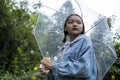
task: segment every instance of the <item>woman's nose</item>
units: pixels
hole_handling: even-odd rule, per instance
[[[75,26],[77,26],[77,23],[75,22],[72,24]]]

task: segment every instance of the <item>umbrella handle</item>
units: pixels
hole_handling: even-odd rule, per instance
[[[43,68],[44,66],[45,65],[41,64],[40,63],[39,68]]]
[[[38,68],[42,68],[45,67],[43,64],[40,64]],[[49,70],[45,70],[46,73],[49,73],[51,71]]]

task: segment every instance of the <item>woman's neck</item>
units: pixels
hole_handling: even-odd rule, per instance
[[[78,35],[72,35],[68,36],[70,37],[70,42],[74,41],[75,39]]]

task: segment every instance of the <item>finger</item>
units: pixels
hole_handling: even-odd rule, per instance
[[[44,68],[46,67],[42,64],[40,64],[38,68]]]
[[[48,66],[53,63],[49,60],[44,59],[46,60],[41,60],[41,64],[46,65],[44,66]]]
[[[44,59],[43,59],[40,61],[45,63],[47,62],[50,62],[50,59],[46,58]]]
[[[41,73],[44,75],[48,75],[50,71],[51,70],[46,70]]]
[[[40,73],[43,75],[48,75],[48,71],[44,70]]]
[[[41,61],[42,65],[43,64],[47,62],[49,60],[44,59],[42,60]]]
[[[45,70],[41,68],[42,69],[39,68],[38,70],[39,72],[43,72]]]
[[[50,70],[46,70],[46,74],[49,74]]]

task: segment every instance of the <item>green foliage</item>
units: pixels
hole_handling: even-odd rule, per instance
[[[33,66],[39,66],[39,61],[41,58],[40,52],[38,48],[37,44],[34,38],[33,31],[34,26],[35,26],[37,15],[34,13],[30,12],[27,6],[28,6],[27,1],[21,1],[18,5],[17,3],[12,1],[13,0],[0,0],[0,24],[1,22],[0,29],[0,72],[1,80],[4,76],[5,77],[7,78],[5,80],[10,77],[11,78],[12,76],[10,75],[13,75],[18,76],[23,75],[23,70],[24,72],[33,71]]]
[[[119,29],[116,30],[116,34],[115,32],[113,39],[114,37],[114,43],[118,42],[119,40],[120,42],[120,27],[119,25]]]
[[[39,72],[34,71],[30,71],[26,72],[23,70],[21,72],[22,75],[14,75],[8,72],[6,72],[4,76],[0,76],[0,80],[43,80],[44,79],[44,75],[43,77]]]
[[[106,75],[104,79],[104,80],[119,80],[120,78],[120,42],[116,42],[118,43],[115,43],[115,47],[116,53],[119,59],[117,59],[110,69],[108,73]],[[114,79],[113,78],[112,76],[114,76]],[[111,77],[110,78],[110,76],[111,76]]]
[[[112,27],[113,29],[113,25],[116,19],[116,17],[117,16],[113,15],[112,16],[108,18],[108,24],[111,30]]]

